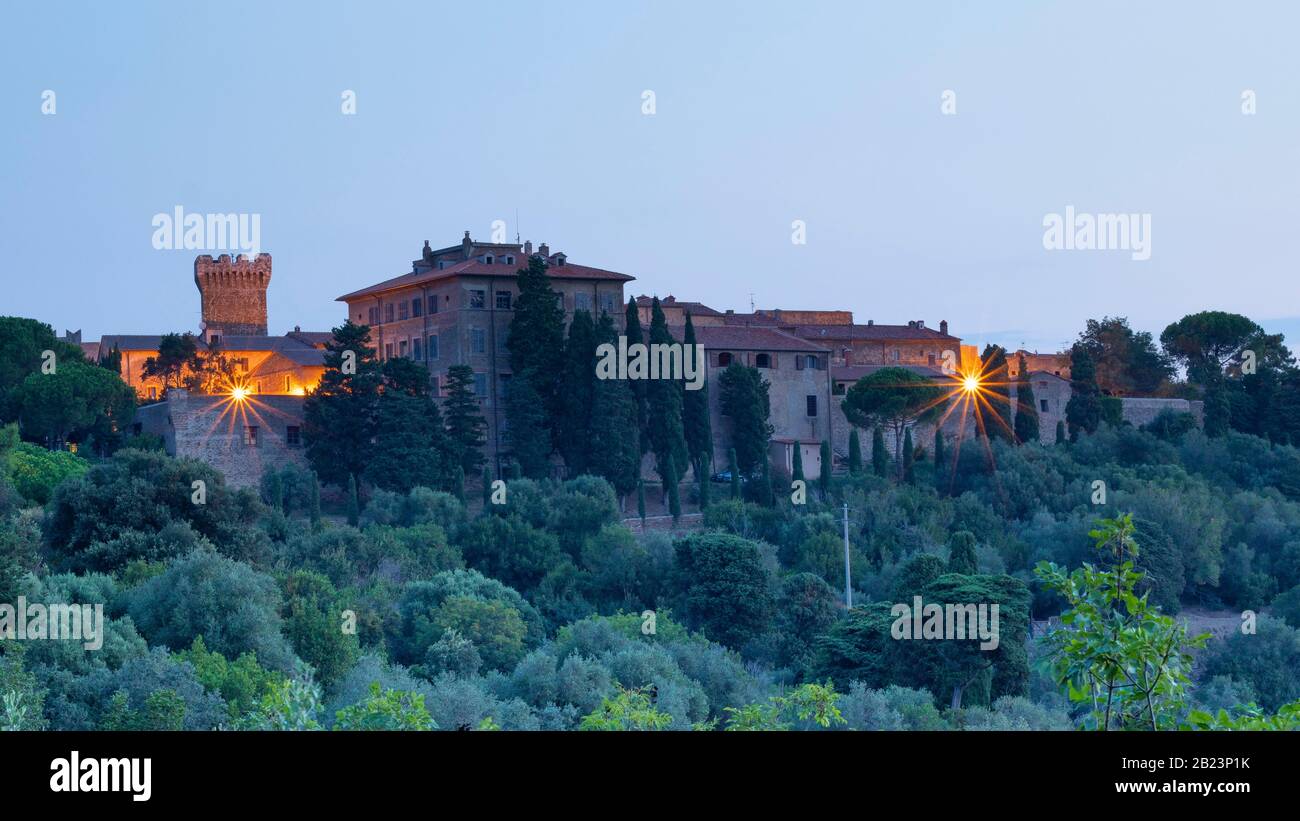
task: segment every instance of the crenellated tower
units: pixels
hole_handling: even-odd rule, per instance
[[[272,272],[272,259],[270,253],[260,253],[253,260],[242,254],[233,259],[226,253],[215,259],[209,255],[199,255],[194,261],[194,278],[201,295],[202,325],[203,338],[210,342],[213,336],[264,336],[268,334],[267,292]]]

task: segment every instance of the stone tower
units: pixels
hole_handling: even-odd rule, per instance
[[[266,292],[272,275],[272,259],[269,253],[261,253],[253,260],[242,254],[233,260],[228,254],[221,255],[215,260],[209,255],[198,256],[194,263],[194,278],[201,295],[203,339],[210,341],[213,336],[265,336],[268,332]]]

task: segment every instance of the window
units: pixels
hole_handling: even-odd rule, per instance
[[[404,320],[408,319],[410,315],[409,312],[409,303],[404,300],[398,305],[399,311],[399,319]]]
[[[755,365],[758,368],[767,369],[771,368],[771,358],[769,354],[763,353],[756,354]]]
[[[393,343],[385,343],[385,359],[389,359],[393,358],[394,353],[393,348]]]
[[[438,337],[435,333],[428,337],[428,356],[429,360],[433,360],[439,357]]]
[[[900,361],[900,357],[901,353],[897,348],[892,351],[892,359],[896,362]]]
[[[472,328],[470,331],[470,339],[471,353],[481,354],[485,352],[485,344],[486,334],[484,330],[480,328]]]
[[[292,385],[291,376],[287,375],[286,374],[284,382],[284,389],[286,393],[292,393]]]
[[[496,308],[500,310],[511,310],[512,300],[512,295],[510,291],[496,291]]]
[[[439,309],[438,296],[436,294],[428,296],[428,314],[437,314]]]
[[[733,355],[729,352],[721,352],[717,357],[718,367],[727,367],[733,362]]]
[[[484,256],[484,262],[490,265],[494,263],[494,259],[493,255],[489,254]]]
[[[515,265],[515,257],[512,255],[508,255],[504,258],[507,265]]]
[[[611,315],[615,314],[615,306],[614,293],[600,293],[599,299],[600,303],[600,310]]]
[[[476,372],[474,375],[474,392],[476,396],[482,398],[487,396],[486,388],[486,374]]]
[[[818,410],[817,395],[806,395],[806,415],[809,417],[816,417]]]
[[[398,353],[399,357],[406,357],[408,350],[408,341],[404,339],[399,341],[398,346]]]
[[[245,426],[244,431],[244,443],[246,446],[255,447],[258,445],[258,426]]]
[[[419,317],[423,315],[423,308],[424,300],[421,298],[416,298],[411,300],[411,313],[412,317]]]
[[[422,343],[420,337],[416,337],[411,340],[412,350],[412,358],[417,361],[423,361],[423,356]]]
[[[485,291],[481,289],[470,289],[468,292],[468,307],[471,309],[485,309]]]
[[[836,382],[833,386],[832,391],[833,395],[841,396],[846,394],[846,383],[842,382]]]
[[[148,392],[149,399],[154,400],[158,399],[158,392],[156,387],[149,387]]]
[[[442,379],[441,375],[435,374],[431,377],[431,386],[432,396],[436,398],[441,396],[441,387]]]
[[[509,396],[509,392],[512,375],[510,374],[499,374],[499,393],[500,399],[504,401]]]
[[[367,313],[368,325],[375,325],[379,324],[379,309],[376,307],[370,307]]]
[[[574,306],[575,310],[583,310],[590,311],[591,307],[591,295],[584,292],[579,292],[574,294]]]
[[[1048,400],[1044,399],[1040,399],[1040,404],[1041,412],[1048,412],[1049,410],[1048,404]]]
[[[385,321],[390,323],[394,321],[394,307],[391,303],[385,306]]]
[[[300,426],[287,426],[286,431],[286,444],[290,447],[297,447],[301,445],[301,441]]]
[[[554,297],[556,301],[557,306],[561,309],[565,309],[565,299],[564,294],[559,292],[555,292]]]
[[[936,365],[936,355],[932,353],[928,355],[928,365],[932,367]]]

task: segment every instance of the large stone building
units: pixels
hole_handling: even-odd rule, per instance
[[[567,323],[577,309],[608,313],[620,329],[624,326],[624,284],[635,279],[628,274],[572,263],[564,252],[551,250],[545,242],[534,251],[532,243],[486,243],[473,240],[467,230],[459,244],[434,250],[426,240],[420,259],[413,260],[410,271],[342,296],[350,320],[371,327],[370,340],[382,359],[405,356],[428,367],[435,396],[439,396],[449,367],[468,364],[474,371],[476,391],[487,423],[485,453],[499,472],[507,447],[505,437],[505,400],[512,374],[506,342],[518,293],[517,274],[535,253],[547,262],[550,285],[560,296]]]
[[[304,395],[318,383],[324,370],[324,347],[331,335],[324,332],[302,332],[298,327],[282,336],[269,336],[266,292],[271,280],[272,257],[264,252],[255,258],[201,255],[194,261],[194,280],[200,294],[202,321],[194,343],[201,354],[222,356],[232,368],[232,375],[205,394],[166,387],[159,378],[145,374],[146,362],[158,356],[162,335],[108,335],[86,350],[91,357],[118,356],[122,378],[136,390],[143,403],[136,414],[135,431],[161,436],[168,454],[200,458],[218,468],[233,485],[257,484],[264,467],[303,461],[301,432]]]

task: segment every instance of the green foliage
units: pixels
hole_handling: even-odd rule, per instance
[[[889,455],[885,448],[882,428],[878,425],[873,428],[871,457],[872,463],[872,471],[875,476],[884,477],[888,475]]]
[[[474,472],[483,464],[484,458],[482,451],[485,441],[486,421],[482,414],[479,400],[474,393],[474,372],[470,365],[459,364],[449,367],[443,391],[442,412],[453,458],[457,458],[466,474]]]
[[[1071,369],[1072,393],[1066,407],[1066,420],[1071,440],[1076,440],[1081,432],[1091,433],[1096,431],[1102,419],[1102,409],[1099,389],[1096,380],[1095,364],[1087,347],[1076,343],[1071,352]]]
[[[127,692],[119,691],[113,695],[99,728],[108,731],[178,731],[184,729],[185,702],[171,689],[160,689],[148,695],[141,710],[131,709]]]
[[[379,682],[372,682],[369,696],[363,701],[337,712],[333,730],[392,730],[421,731],[438,729],[424,705],[424,694],[393,690],[381,690]]]
[[[1061,617],[1062,629],[1050,632],[1044,640],[1050,650],[1050,669],[1055,680],[1066,689],[1070,700],[1088,708],[1086,726],[1104,730],[1115,728],[1160,730],[1174,727],[1185,705],[1192,660],[1190,650],[1203,647],[1208,635],[1189,638],[1185,626],[1148,605],[1147,597],[1135,593],[1143,574],[1134,569],[1133,559],[1140,554],[1130,513],[1114,519],[1102,519],[1090,534],[1098,550],[1111,555],[1114,569],[1105,572],[1089,564],[1070,573],[1051,563],[1040,563],[1035,573],[1046,586],[1065,598],[1068,608]]]
[[[738,648],[767,631],[773,619],[773,606],[767,569],[762,562],[759,545],[743,538],[721,533],[697,532],[684,537],[676,543],[675,586],[682,603],[681,611],[692,629],[700,629],[709,637],[728,646]]]
[[[306,731],[322,729],[319,719],[322,707],[320,686],[314,682],[309,674],[302,674],[297,677],[283,680],[264,696],[257,710],[248,714],[238,725],[240,729],[251,730]]]
[[[348,321],[333,330],[333,336],[326,345],[325,369],[320,382],[304,402],[303,434],[308,461],[321,480],[340,487],[351,477],[364,475],[369,459],[371,442],[374,436],[378,401],[383,378],[375,349],[369,346],[370,327]]]
[[[951,536],[948,543],[949,555],[946,572],[970,575],[978,572],[976,550],[976,540],[973,534],[968,531],[957,531]]]
[[[1037,403],[1027,369],[1025,358],[1022,354],[1019,359],[1018,369],[1016,411],[1014,419],[1014,432],[1016,441],[1024,443],[1039,440],[1039,423]]]
[[[774,429],[770,422],[769,384],[758,370],[733,361],[719,377],[721,412],[731,420],[732,445],[740,475],[750,476],[767,461],[770,438]],[[733,472],[734,481],[738,481],[737,473]]]
[[[279,673],[265,669],[258,664],[255,654],[249,652],[243,653],[234,661],[229,661],[225,656],[207,649],[202,636],[198,636],[189,649],[176,653],[175,658],[192,666],[198,680],[208,692],[219,694],[228,706],[231,722],[236,722],[244,715],[255,710],[267,696],[284,683],[285,677]]]
[[[82,361],[62,361],[54,373],[33,372],[13,391],[10,399],[17,405],[17,417],[25,437],[50,444],[66,441],[85,442],[93,440],[103,449],[112,450],[120,437],[119,431],[130,427],[135,411],[135,393],[117,374]]]
[[[550,474],[550,464],[549,457],[552,450],[552,441],[544,402],[546,398],[538,386],[542,376],[533,371],[520,371],[516,370],[510,381],[510,389],[506,398],[507,415],[509,426],[506,435],[512,458],[520,466],[525,477],[537,479],[544,478]]]
[[[19,443],[8,452],[8,473],[14,487],[26,500],[43,506],[51,499],[55,488],[65,480],[83,475],[91,468],[87,461],[67,451],[52,451],[27,443]]]
[[[683,386],[681,380],[668,378],[661,374],[661,378],[647,380],[647,432],[651,450],[655,454],[657,471],[663,481],[676,481],[679,477],[674,466],[686,466],[690,461],[683,423]],[[674,345],[675,341],[670,332],[657,296],[652,303],[652,318],[648,339],[650,345]]]
[[[860,379],[847,390],[842,406],[847,420],[855,427],[888,427],[893,431],[895,439],[895,453],[902,453],[904,433],[911,425],[936,417],[944,391],[930,379],[905,368],[897,367],[886,367]],[[878,452],[873,438],[873,468],[877,467],[879,459],[884,459],[883,438]],[[903,460],[899,460],[899,478],[902,478]]]
[[[307,571],[295,571],[285,578],[282,585],[284,604],[282,610],[283,632],[299,658],[311,665],[322,685],[328,689],[354,665],[359,655],[359,643],[356,635],[345,633],[342,628],[344,601],[327,577]]]
[[[828,441],[823,440],[820,447],[820,462],[819,487],[824,497],[829,498],[832,486],[832,454],[830,444]]]
[[[579,729],[586,731],[646,731],[667,729],[672,722],[672,716],[656,709],[650,695],[641,689],[629,690],[620,687],[613,698],[605,697],[598,709],[583,717]]]
[[[770,697],[767,704],[752,704],[737,708],[727,708],[728,720],[726,731],[767,731],[792,729],[797,722],[809,723],[824,729],[847,723],[836,705],[841,697],[829,681],[823,685],[812,683],[803,684],[789,693]]]
[[[853,427],[850,432],[849,441],[849,447],[848,466],[850,474],[855,476],[861,473],[863,465],[860,437],[857,428]],[[936,434],[941,437],[941,434],[937,430]],[[937,448],[936,455],[941,452]],[[938,441],[942,442],[941,438]]]
[[[796,441],[792,448],[792,465],[791,478],[795,481],[805,481],[803,466],[802,453],[802,445]]]
[[[1096,380],[1100,389],[1111,395],[1151,395],[1174,376],[1174,369],[1171,360],[1158,349],[1150,332],[1134,332],[1125,317],[1104,317],[1101,321],[1089,319],[1077,343],[1087,348],[1096,368]]]

